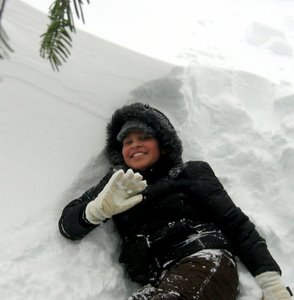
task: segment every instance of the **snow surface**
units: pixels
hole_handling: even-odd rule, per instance
[[[0,139],[0,196],[2,207],[0,214],[0,275],[0,299],[55,299],[94,299],[109,300],[126,299],[138,286],[129,281],[117,260],[120,242],[112,222],[99,227],[81,241],[71,242],[60,236],[56,225],[63,206],[97,182],[104,174],[108,166],[103,155],[106,124],[115,108],[134,101],[143,101],[162,110],[172,120],[184,142],[184,160],[197,159],[209,162],[233,199],[250,217],[267,240],[270,250],[282,268],[284,282],[294,288],[294,240],[293,205],[294,185],[294,79],[293,56],[294,22],[292,1],[268,1],[264,15],[250,14],[250,6],[230,9],[217,4],[218,14],[197,16],[192,32],[195,40],[191,41],[191,47],[177,54],[173,64],[151,58],[82,32],[75,35],[71,58],[62,68],[60,73],[53,73],[49,64],[39,57],[39,38],[47,23],[45,15],[20,1],[12,0],[7,3],[3,23],[15,52],[9,60],[0,61]],[[239,263],[241,290],[240,300],[260,300],[261,291],[243,265]],[[227,28],[227,32],[217,31],[218,25]],[[275,13],[279,13],[274,20],[265,17]]]

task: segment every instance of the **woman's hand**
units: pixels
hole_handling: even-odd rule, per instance
[[[262,289],[263,293],[263,297],[262,300],[290,300],[291,298],[290,294],[286,287],[282,284],[280,275],[276,272],[265,272],[255,277],[256,280],[259,285]]]
[[[136,205],[142,201],[142,196],[140,193],[144,190],[147,185],[146,181],[145,181],[139,173],[134,173],[130,168],[125,174],[123,170],[119,170],[113,174],[109,181],[104,188],[98,195],[96,199],[90,202],[87,206],[85,212],[86,219],[93,224],[98,224],[107,218],[110,218],[114,215],[125,211],[131,208]]]

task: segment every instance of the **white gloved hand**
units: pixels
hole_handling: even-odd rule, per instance
[[[291,300],[290,295],[288,291],[284,285],[281,281],[281,277],[277,272],[273,272],[269,271],[256,276],[255,278],[257,282],[262,289],[263,293],[263,297],[262,300]]]
[[[90,202],[86,207],[85,212],[85,216],[87,220],[91,223],[96,225],[100,223],[107,218],[110,218],[114,215],[125,211],[131,208],[137,204],[142,201],[142,196],[140,193],[146,188],[147,184],[145,180],[142,180],[142,175],[138,173],[134,173],[130,168],[125,174],[123,170],[119,170],[113,174],[109,181],[104,188],[98,195],[96,199]]]

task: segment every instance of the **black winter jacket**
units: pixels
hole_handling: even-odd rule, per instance
[[[151,182],[145,192],[143,202],[125,212],[112,217],[122,238],[122,249],[119,262],[125,263],[130,276],[133,280],[143,284],[154,281],[169,262],[174,262],[188,255],[203,249],[226,249],[239,256],[241,260],[254,276],[266,271],[274,271],[281,272],[279,267],[268,251],[265,241],[257,232],[254,225],[240,209],[236,207],[216,177],[208,164],[204,162],[192,161],[180,165],[163,174],[160,167],[148,170],[144,176],[149,184],[148,177],[152,178]],[[61,234],[70,239],[80,239],[97,226],[88,223],[83,216],[86,205],[98,195],[116,169],[112,169],[98,185],[89,190],[78,199],[73,201],[66,206],[59,222]],[[199,188],[195,191],[191,190],[186,186],[178,188],[177,184],[191,178]]]
[[[145,284],[156,280],[164,268],[186,256],[203,249],[225,249],[238,256],[251,273],[255,276],[266,271],[275,271],[282,273],[279,267],[269,252],[265,241],[257,232],[254,225],[240,208],[236,207],[208,164],[201,161],[191,161],[183,163],[181,159],[182,145],[173,127],[164,114],[146,105],[136,103],[122,108],[115,112],[107,128],[107,135],[106,154],[111,164],[120,166],[111,169],[105,177],[95,186],[86,192],[79,198],[71,202],[64,208],[59,223],[60,233],[67,238],[75,240],[80,239],[96,227],[85,220],[85,208],[90,201],[94,200],[116,170],[120,168],[126,170],[121,153],[121,144],[115,139],[119,131],[126,120],[135,119],[143,120],[154,129],[155,135],[159,142],[160,148],[165,150],[159,161],[151,168],[141,173],[149,186],[143,191],[143,201],[125,212],[113,216],[113,220],[122,239],[122,247],[119,261],[125,264],[131,278],[135,281]]]

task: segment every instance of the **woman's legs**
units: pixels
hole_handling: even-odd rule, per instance
[[[238,293],[238,277],[236,267],[231,255],[225,251],[215,250],[203,250],[193,255],[183,259],[176,264],[167,271],[157,287],[143,290],[129,299],[133,300],[213,300],[236,300]]]

